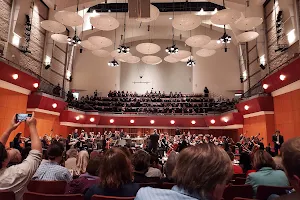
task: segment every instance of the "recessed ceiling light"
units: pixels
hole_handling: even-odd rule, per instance
[[[170,17],[169,16],[169,20],[172,20],[174,18]]]

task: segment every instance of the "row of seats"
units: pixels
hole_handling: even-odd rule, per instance
[[[83,199],[83,195],[64,195],[64,189],[67,183],[63,181],[31,181],[28,186],[28,191],[30,192],[24,194],[24,200],[37,200],[35,199],[44,200],[58,200],[63,199],[67,200],[69,199],[76,200]],[[223,197],[224,200],[233,200],[237,197],[244,198],[253,198],[253,189],[251,185],[230,185],[224,190]],[[256,199],[261,200],[267,200],[270,195],[273,194],[282,195],[286,194],[286,191],[292,189],[292,187],[284,187],[266,186],[260,185],[262,186],[258,186]],[[156,182],[154,183],[143,183],[139,185],[142,187],[146,187],[148,186],[156,188],[166,189],[170,189],[175,185],[172,183],[167,183],[159,184]],[[97,196],[93,196],[92,200],[104,200],[108,199],[112,200],[117,199],[121,200],[122,199],[134,199],[134,197],[125,198],[117,197]],[[13,192],[0,192],[1,198],[8,200],[14,200],[15,198]]]

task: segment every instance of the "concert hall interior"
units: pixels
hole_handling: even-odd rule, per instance
[[[135,181],[139,159],[155,154],[162,167],[174,150],[178,158],[172,180],[176,186],[168,199],[184,199],[179,194],[191,199],[228,200],[239,197],[267,200],[261,196],[263,189],[249,180],[248,170],[260,171],[258,162],[264,159],[270,161],[265,167],[273,166],[269,156],[280,157],[287,170],[278,172],[274,177],[284,175],[284,179],[268,186],[293,188],[300,197],[300,174],[289,172],[292,168],[283,153],[300,153],[292,151],[300,142],[296,140],[300,135],[300,0],[0,0],[0,179],[5,180],[4,170],[10,169],[11,149],[17,149],[22,157],[18,164],[27,157],[35,171],[25,177],[23,186],[13,187],[4,182],[0,184],[0,199],[4,190],[13,191],[14,199],[30,200],[40,198],[35,192],[32,179],[38,181],[44,167],[39,152],[42,143],[43,159],[57,159],[58,142],[63,143],[63,160],[69,157],[70,150],[77,150],[74,163],[86,156],[92,158],[91,152],[101,153],[101,158],[112,165],[120,164],[125,150],[116,147],[127,147],[130,155],[122,162],[133,164],[128,168]],[[181,177],[185,166],[176,166],[179,161],[184,162],[183,155],[206,162],[201,152],[216,156],[212,159],[220,169],[216,176],[229,177],[233,175],[226,171],[226,159],[241,167],[247,185],[251,185],[251,195],[231,196],[237,189],[219,194],[214,187],[210,192],[186,184],[203,180],[210,172],[200,170],[199,177],[189,180]],[[100,188],[87,188],[81,196],[68,197],[58,192],[62,199],[95,199],[92,194],[141,199],[164,199],[156,189],[145,188],[138,190],[144,184],[128,186],[130,179],[111,184],[106,176],[111,172],[98,172],[100,177]],[[121,184],[127,192],[106,193],[105,188],[117,186],[118,190]],[[84,168],[84,173],[72,171],[72,178],[66,181],[67,188],[73,187],[68,182],[86,173]],[[249,154],[249,168],[242,164],[243,152]],[[169,178],[163,169],[159,179]],[[165,185],[160,183],[154,187],[167,189]],[[120,156],[118,161],[109,160],[114,156]],[[221,181],[238,181],[233,178],[225,179]],[[29,193],[23,196],[28,183]],[[187,161],[193,169],[193,159]],[[196,196],[191,195],[191,191],[198,191]],[[25,157],[22,151],[29,147]],[[297,176],[297,182],[293,179],[292,175]],[[206,147],[206,143],[215,145]],[[262,154],[256,155],[257,150]],[[98,169],[102,170],[103,164]]]

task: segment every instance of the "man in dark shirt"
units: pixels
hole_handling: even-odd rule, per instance
[[[158,136],[157,131],[158,130],[154,129],[154,133],[150,135],[149,151],[152,152],[157,152],[158,145],[159,135]]]
[[[275,156],[279,155],[278,154],[278,152],[281,147],[281,146],[284,142],[284,137],[281,135],[279,130],[278,129],[272,137],[272,140],[274,144]]]

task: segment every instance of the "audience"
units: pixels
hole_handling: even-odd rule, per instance
[[[78,151],[75,149],[72,149],[68,150],[66,154],[67,156],[67,160],[65,162],[65,167],[68,169],[72,176],[79,176],[81,174],[80,171],[77,166],[77,161]]]
[[[156,199],[173,200],[186,199],[184,200],[203,199],[219,200],[222,198],[223,192],[228,182],[231,178],[233,173],[232,170],[232,164],[226,152],[221,148],[212,144],[200,144],[200,145],[188,147],[180,152],[173,174],[176,185],[170,190],[157,189],[148,187],[140,189],[136,196],[136,200],[149,200]]]
[[[243,172],[242,168],[238,165],[234,163],[234,154],[232,152],[228,152],[228,154],[232,162],[233,170],[234,174],[243,174]]]
[[[10,135],[22,122],[16,123],[15,118],[13,118],[9,127],[2,135],[0,138],[0,190],[5,190],[14,192],[16,196],[16,200],[21,200],[24,193],[28,184],[39,165],[41,161],[42,157],[42,148],[41,144],[36,128],[36,120],[33,113],[32,117],[26,119],[26,123],[29,128],[31,140],[31,149],[32,149],[26,159],[21,163],[7,168],[7,164],[9,163],[11,158],[9,157],[5,148],[6,143]]]
[[[159,160],[158,155],[152,153],[150,156],[150,168],[149,166],[148,170],[145,175],[147,177],[156,177],[160,178],[162,177],[161,166],[159,164]]]
[[[102,159],[100,156],[96,156],[96,157],[91,158],[88,163],[86,170],[86,173],[83,174],[79,176],[79,178],[73,180],[69,183],[68,184],[66,188],[66,194],[85,194],[85,193],[89,188],[91,186],[97,183],[99,183],[99,167],[102,163]]]
[[[43,160],[33,177],[33,180],[55,181],[65,181],[69,182],[72,180],[72,176],[68,170],[68,169],[60,165],[63,156],[64,148],[62,144],[58,142],[54,142],[48,147],[47,152],[48,160]]]
[[[250,173],[247,177],[245,185],[246,184],[252,185],[254,193],[254,198],[256,195],[257,189],[259,185],[276,186],[283,186],[281,187],[289,186],[289,183],[287,178],[284,172],[280,170],[276,170],[276,166],[274,161],[270,154],[268,152],[261,150],[259,150],[254,153],[253,158],[253,166],[256,171],[257,169],[257,172]]]
[[[89,188],[85,195],[85,200],[90,200],[93,195],[115,196],[120,197],[134,197],[139,189],[139,185],[132,182],[132,168],[131,163],[129,159],[123,152],[123,151],[117,148],[112,148],[107,150],[104,155],[102,161],[103,164],[101,164],[99,170],[100,184],[97,184]]]
[[[22,151],[22,147],[20,146],[21,140],[21,134],[23,133],[18,133],[14,138],[13,142],[13,146],[12,147],[20,151],[21,152]]]
[[[291,185],[295,190],[296,191],[292,193],[287,195],[282,196],[275,200],[299,200],[300,198],[300,146],[300,137],[299,137],[288,140],[284,143],[280,150],[281,150],[282,156],[282,162],[285,169],[286,174]]]
[[[146,172],[147,173],[150,166],[150,157],[149,153],[143,150],[139,150],[135,152],[132,157],[132,163],[134,170],[134,182],[137,183],[143,183],[152,182],[153,178],[152,180],[151,178],[146,176]]]
[[[79,170],[80,174],[82,174],[86,173],[86,169],[88,164],[89,159],[89,155],[87,151],[85,150],[81,151],[80,151],[78,155],[77,164],[77,166]]]
[[[173,183],[174,181],[174,179],[172,175],[177,161],[178,157],[179,154],[174,151],[171,151],[171,152],[165,165],[164,169],[166,177],[162,179],[162,182],[168,182]]]

